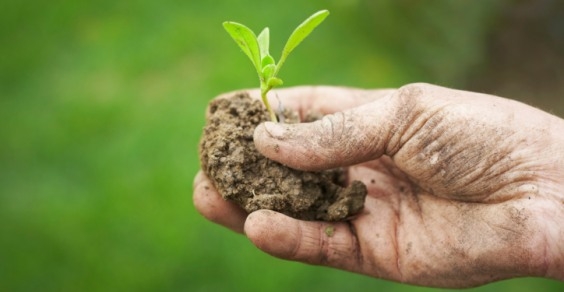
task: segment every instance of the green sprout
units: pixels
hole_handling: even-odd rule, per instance
[[[249,58],[253,64],[259,76],[260,84],[261,98],[269,113],[272,121],[276,122],[277,118],[267,99],[267,94],[271,89],[282,85],[283,81],[277,77],[281,67],[285,62],[288,56],[329,14],[328,10],[321,10],[310,16],[295,29],[287,40],[278,63],[275,60],[269,53],[269,27],[264,28],[257,37],[252,30],[242,24],[229,21],[222,23],[225,29]]]

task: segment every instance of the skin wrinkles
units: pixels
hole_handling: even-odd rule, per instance
[[[346,130],[344,128],[344,114],[341,112],[333,114],[324,116],[319,123],[317,123],[320,135],[316,139],[316,143],[321,149],[328,148],[332,148],[335,143],[344,143],[343,134]],[[335,126],[336,122],[340,124],[340,126]]]
[[[418,125],[422,125],[427,120],[426,116],[426,112],[421,106],[422,102],[420,101],[423,91],[419,86],[413,85],[408,85],[400,88],[394,93],[389,96],[390,109],[387,116],[391,116],[387,121],[389,130],[385,141],[389,141],[384,149],[386,154],[393,157],[405,143],[406,139],[417,133],[419,129]]]
[[[327,133],[320,136],[324,138],[318,140],[317,143],[319,147],[318,149],[327,149],[326,157],[338,161],[342,159],[350,159],[357,150],[355,145],[364,144],[362,141],[364,135],[358,135],[359,133],[352,128],[348,127],[350,119],[350,115],[345,115],[342,111],[334,114],[325,116],[322,120],[320,133]],[[335,149],[339,149],[342,151],[335,151]]]
[[[332,253],[332,248],[330,244],[331,238],[329,237],[324,236],[324,230],[323,225],[319,225],[319,228],[317,228],[317,234],[318,246],[320,246],[318,255],[315,264],[324,265],[325,265],[331,262],[333,262],[329,260],[332,258],[331,251]]]
[[[334,233],[332,236],[328,236],[325,232],[326,224],[319,225],[318,234],[321,244],[326,249],[322,249],[323,256],[321,257],[325,262],[323,263],[330,263],[334,266],[340,267],[345,269],[356,270],[355,268],[361,264],[358,260],[359,254],[358,244],[356,243],[356,239],[350,229],[346,225],[346,223],[343,223],[334,225]]]
[[[334,114],[327,115],[318,123],[316,123],[317,127],[313,130],[322,133],[313,139],[316,141],[311,145],[320,151],[320,155],[332,160],[338,161],[345,157],[350,157],[351,145],[356,145],[357,141],[355,136],[350,129],[345,128],[346,122],[345,124],[346,117],[343,112],[338,112]],[[342,149],[345,151],[332,151],[335,149]],[[312,150],[308,149],[306,150],[310,151]]]
[[[397,226],[401,224],[400,215],[400,214],[397,210],[395,213],[395,219],[393,222],[393,226],[394,236],[392,242],[395,253],[396,261],[396,272],[398,275],[398,280],[401,282],[405,282],[404,277],[402,271],[402,265],[401,265],[403,257],[403,253],[400,249],[399,245],[400,233],[400,228]]]
[[[358,237],[356,229],[354,225],[349,222],[351,221],[345,223],[348,229],[350,235],[350,239],[353,243],[353,257],[356,262],[356,266],[360,268],[356,271],[360,273],[364,267],[365,269],[365,263],[364,258],[362,255],[363,253],[361,244],[357,237]]]
[[[512,133],[503,129],[493,128],[486,124],[479,126],[475,137],[493,137],[485,141],[465,137],[465,143],[457,142],[461,138],[456,129],[452,129],[451,124],[465,124],[469,123],[464,116],[452,114],[452,106],[445,106],[428,118],[421,128],[420,133],[415,133],[403,146],[395,157],[397,162],[401,165],[405,164],[414,165],[425,165],[424,169],[411,168],[407,167],[408,172],[418,181],[435,185],[432,189],[436,195],[448,193],[450,189],[457,188],[462,196],[460,200],[484,200],[483,195],[476,197],[472,181],[484,185],[483,182],[495,178],[500,179],[503,173],[517,168],[518,161],[512,158],[514,145],[504,146],[512,142]],[[497,152],[491,153],[486,149],[497,148]],[[489,171],[493,176],[480,176]],[[436,160],[441,163],[429,163]],[[440,184],[434,183],[440,180]]]

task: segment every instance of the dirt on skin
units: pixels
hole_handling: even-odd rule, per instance
[[[345,176],[341,169],[318,172],[305,172],[289,168],[265,157],[256,150],[253,140],[254,129],[261,123],[268,120],[268,115],[261,101],[251,99],[246,93],[242,92],[226,98],[213,100],[208,107],[207,121],[200,145],[200,159],[203,170],[223,197],[238,204],[249,213],[261,209],[268,209],[277,211],[298,219],[307,220],[340,221],[346,220],[357,213],[363,208],[367,190],[363,182],[355,181],[344,188]],[[286,111],[284,122],[289,123],[299,121],[298,114]]]

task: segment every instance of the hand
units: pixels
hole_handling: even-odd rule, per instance
[[[449,287],[469,287],[507,278],[523,276],[539,276],[564,280],[564,164],[564,120],[520,103],[493,96],[444,88],[425,84],[411,84],[396,90],[363,90],[327,87],[300,87],[276,91],[286,107],[294,108],[304,115],[309,111],[318,111],[328,115],[319,121],[305,124],[276,124],[268,122],[257,127],[254,138],[258,150],[266,156],[294,168],[305,170],[316,170],[347,166],[349,180],[362,180],[369,188],[365,208],[354,220],[337,223],[300,221],[269,210],[260,210],[248,215],[238,207],[222,199],[201,171],[195,178],[194,202],[197,208],[206,218],[246,235],[260,249],[277,257],[319,265],[324,265],[386,279],[426,286]]]

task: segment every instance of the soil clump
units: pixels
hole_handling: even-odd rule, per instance
[[[345,187],[345,176],[342,168],[318,172],[309,172],[292,169],[265,157],[256,150],[253,140],[254,129],[261,123],[268,120],[268,115],[261,101],[252,99],[243,91],[229,97],[213,100],[208,107],[207,121],[200,145],[200,158],[203,170],[212,181],[217,190],[225,199],[235,202],[249,213],[261,209],[270,209],[303,220],[343,221],[358,213],[363,208],[367,190],[363,182],[355,181]],[[299,121],[298,114],[286,111],[284,122],[289,123]]]

